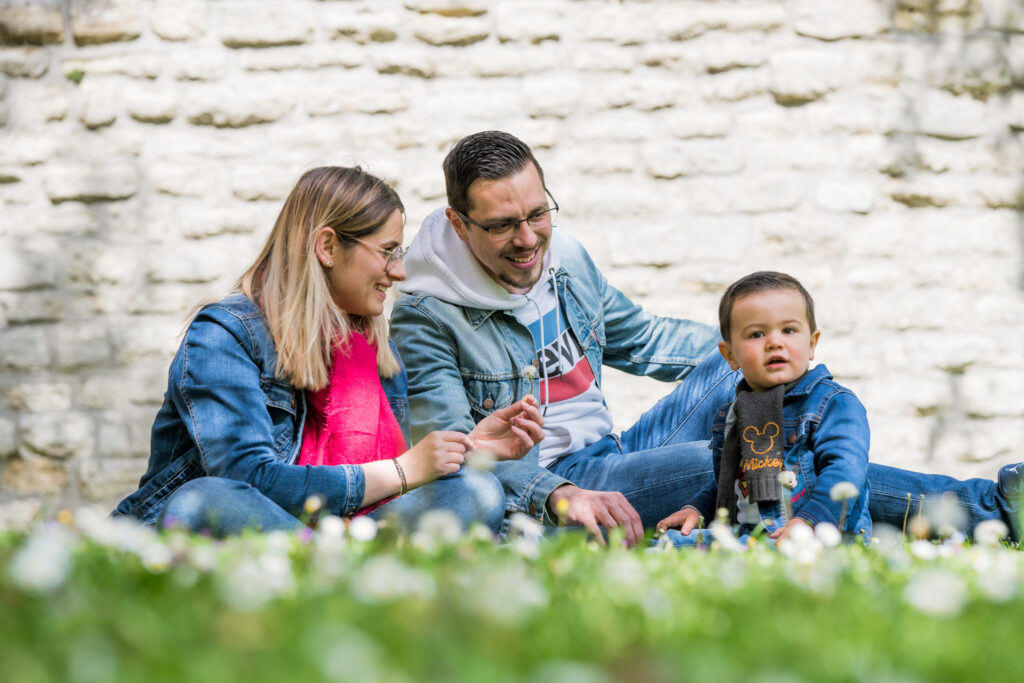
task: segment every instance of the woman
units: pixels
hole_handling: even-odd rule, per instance
[[[288,196],[262,251],[228,297],[200,309],[190,324],[171,367],[164,402],[153,425],[149,466],[136,492],[124,499],[112,514],[135,517],[144,523],[231,534],[253,526],[264,530],[297,527],[307,500],[319,493],[328,512],[345,516],[367,511],[376,517],[394,515],[406,527],[428,508],[449,508],[465,525],[478,520],[498,531],[504,514],[504,495],[495,476],[462,469],[466,454],[474,448],[490,450],[499,459],[519,459],[543,436],[536,402],[529,397],[481,422],[471,433],[433,432],[412,448],[406,449],[406,374],[387,336],[383,310],[387,288],[405,278],[403,241],[404,209],[395,191],[379,179],[356,168],[324,167],[306,172]],[[375,510],[374,504],[397,495]]]

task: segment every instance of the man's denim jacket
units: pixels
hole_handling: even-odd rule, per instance
[[[800,482],[793,492],[804,491],[800,498],[792,503],[793,516],[814,524],[828,522],[838,527],[843,503],[831,499],[832,486],[840,482],[850,482],[858,488],[859,496],[848,501],[844,532],[864,535],[869,538],[871,533],[871,521],[868,510],[868,494],[867,477],[870,431],[865,411],[861,403],[851,391],[832,381],[832,376],[824,365],[818,365],[810,370],[783,398],[783,421],[784,469],[795,472]],[[717,486],[726,431],[736,421],[731,403],[717,411],[711,442],[715,478],[687,507],[693,507],[708,520],[714,519]]]
[[[150,525],[158,521],[168,496],[188,480],[208,475],[248,482],[287,511],[298,516],[310,494],[323,493],[332,513],[349,516],[361,507],[365,483],[361,467],[353,465],[320,467],[294,465],[301,443],[302,430],[306,411],[304,393],[275,375],[277,353],[261,312],[252,300],[238,292],[201,309],[190,324],[169,370],[168,388],[152,429],[149,465],[136,491],[120,502],[113,514],[130,516]],[[404,369],[396,377],[381,380],[396,416],[406,435],[408,412],[406,395],[407,380]]]
[[[483,417],[518,400],[531,391],[531,383],[521,369],[532,364],[537,354],[530,332],[511,313],[458,306],[432,296],[403,294],[394,305],[390,332],[409,369],[409,395],[413,441],[436,429],[469,432]],[[609,284],[581,245],[562,230],[554,229],[549,247],[558,252],[559,266],[555,274],[558,297],[567,322],[586,355],[600,387],[602,364],[636,375],[671,381],[683,379],[717,343],[717,331],[707,324],[650,315]],[[495,473],[505,486],[507,512],[521,511],[545,523],[554,523],[545,506],[549,494],[560,485],[571,483],[538,465],[536,447],[520,460],[496,463]],[[534,382],[533,391],[539,401],[539,384]]]

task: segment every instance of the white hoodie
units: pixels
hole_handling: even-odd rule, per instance
[[[611,432],[613,422],[588,360],[571,331],[564,326],[556,291],[557,255],[551,247],[546,251],[543,262],[545,274],[528,294],[512,294],[499,285],[484,269],[456,233],[441,208],[429,214],[413,241],[406,261],[407,279],[399,285],[401,292],[432,296],[452,304],[480,309],[509,311],[532,332],[541,370],[540,394],[545,420],[545,437],[540,446],[539,463],[546,467],[559,457],[577,451]]]

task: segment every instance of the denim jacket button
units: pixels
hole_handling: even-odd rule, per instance
[[[723,411],[722,411],[718,413],[719,418],[720,417],[725,417],[726,413]]]
[[[797,441],[798,437],[796,433],[791,433],[787,439],[789,444],[793,444]]]
[[[486,410],[491,410],[495,402],[489,397],[483,401],[483,408]]]

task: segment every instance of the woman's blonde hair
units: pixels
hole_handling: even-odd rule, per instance
[[[362,239],[377,232],[397,209],[404,216],[404,208],[396,192],[382,180],[356,167],[320,167],[305,172],[285,201],[267,241],[256,260],[241,277],[236,286],[254,301],[262,311],[278,354],[276,373],[296,387],[317,390],[329,384],[330,361],[334,344],[345,344],[351,331],[360,331],[377,349],[378,370],[382,376],[389,377],[399,372],[399,365],[387,342],[387,323],[382,315],[370,317],[351,316],[337,306],[332,296],[327,272],[316,257],[316,234],[323,225],[332,228],[343,249],[355,248],[354,238]]]

